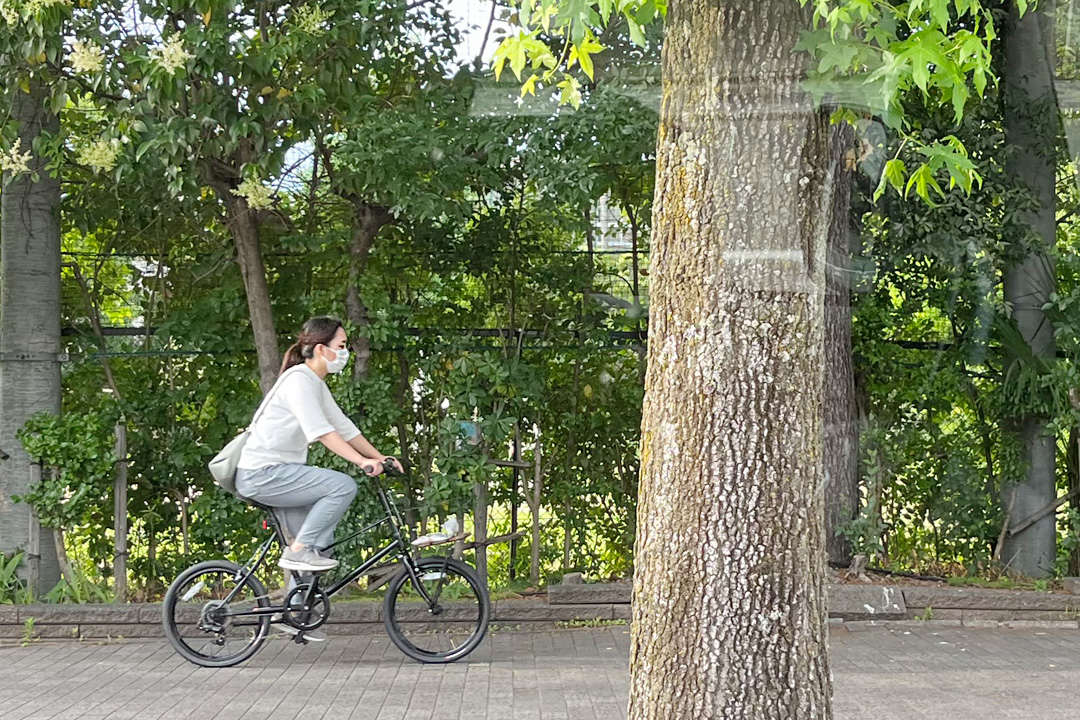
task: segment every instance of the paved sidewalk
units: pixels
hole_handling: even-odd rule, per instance
[[[625,627],[533,633],[496,633],[466,662],[448,666],[420,666],[404,659],[384,637],[334,638],[328,643],[303,647],[273,640],[247,665],[228,670],[207,670],[185,663],[160,641],[129,641],[108,645],[38,643],[30,647],[0,646],[0,720],[102,720],[257,719],[454,720],[515,719],[612,720],[625,717],[629,636]],[[975,629],[912,623],[872,627],[853,625],[832,627],[836,718],[846,720],[1005,718],[1073,719],[1080,713],[1080,631],[1032,627]]]

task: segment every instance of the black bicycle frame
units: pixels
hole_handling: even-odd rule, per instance
[[[430,597],[419,581],[408,550],[410,543],[406,541],[401,529],[404,523],[396,506],[392,501],[381,483],[378,487],[378,494],[387,516],[322,549],[328,550],[388,523],[393,531],[393,538],[390,543],[375,553],[340,581],[325,590],[327,596],[331,597],[368,571],[386,557],[396,552],[403,561],[403,565],[426,602],[432,602]],[[276,539],[284,545],[284,535],[277,526],[277,519],[272,516],[271,521],[274,525],[274,533],[264,541],[257,553],[258,558],[243,568],[248,571],[244,577],[222,602],[228,606],[240,589],[262,564]],[[257,607],[250,611],[229,612],[228,617],[234,617],[280,613],[282,607]]]

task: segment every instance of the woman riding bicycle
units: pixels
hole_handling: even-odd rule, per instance
[[[336,404],[324,380],[327,374],[341,373],[348,361],[347,337],[341,322],[333,317],[313,317],[305,323],[295,343],[286,351],[278,383],[261,414],[249,429],[249,437],[241,453],[236,478],[236,491],[246,498],[276,509],[290,542],[278,564],[284,569],[306,573],[327,571],[339,565],[336,560],[320,555],[318,550],[332,544],[335,529],[357,493],[355,481],[345,473],[307,465],[308,446],[316,440],[372,477],[379,474],[386,459],[402,471],[400,462],[378,452]]]

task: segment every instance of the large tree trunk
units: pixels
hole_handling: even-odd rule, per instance
[[[852,545],[840,531],[857,516],[859,502],[858,412],[856,402],[851,337],[850,209],[851,171],[847,166],[848,150],[853,147],[854,132],[849,124],[834,127],[832,162],[836,178],[827,256],[825,308],[825,348],[824,455],[826,547],[829,560],[839,565],[846,565],[851,561]]]
[[[281,356],[273,316],[264,260],[261,251],[259,237],[259,224],[256,212],[249,207],[246,199],[233,195],[227,189],[223,194],[228,210],[227,224],[234,242],[239,266],[242,274],[256,349],[260,376],[260,385],[264,393],[269,391],[276,379],[281,363]]]
[[[806,61],[792,49],[810,22],[810,12],[791,0],[688,0],[670,4],[663,55],[663,93],[658,144],[648,374],[643,412],[642,473],[635,559],[630,719],[712,718],[796,720],[831,717],[831,686],[827,656],[824,566],[822,429],[825,259],[833,183],[827,117],[815,112],[800,87]]]
[[[385,208],[357,201],[354,208],[354,219],[353,234],[349,248],[350,259],[349,274],[345,303],[347,318],[357,331],[352,336],[351,344],[354,355],[353,374],[357,379],[366,377],[370,366],[371,350],[368,309],[362,298],[360,286],[375,238],[382,227],[391,221],[392,217]]]
[[[29,539],[31,507],[12,502],[11,496],[25,493],[31,481],[31,464],[16,435],[30,416],[43,411],[61,412],[61,390],[59,356],[61,351],[60,284],[60,180],[44,171],[44,160],[34,155],[30,168],[41,172],[36,183],[28,173],[12,179],[5,175],[0,201],[0,449],[10,457],[0,464],[0,555],[24,547]],[[18,123],[22,151],[29,150],[40,132],[58,133],[59,118],[44,108],[44,92],[33,84],[30,93],[12,92],[11,118]],[[60,578],[52,535],[43,527],[40,537],[40,564],[38,594],[50,590]]]
[[[1005,32],[1005,58],[1004,85],[1006,138],[1011,150],[1006,159],[1006,172],[1028,188],[1041,207],[1020,217],[1020,224],[1037,235],[1036,247],[1020,262],[1006,269],[1004,276],[1004,293],[1021,334],[1037,356],[1054,357],[1053,330],[1042,309],[1054,287],[1054,269],[1048,253],[1055,242],[1055,163],[1056,111],[1053,85],[1055,62],[1052,3],[1042,3],[1019,20],[1015,3],[1011,4]],[[1023,521],[1056,497],[1055,439],[1049,434],[1047,417],[1022,416],[1008,423],[1021,445],[1027,476],[1003,487],[1003,504],[1012,507],[1012,525]],[[1056,518],[1053,512],[1015,536],[1005,538],[1002,559],[1013,570],[1036,578],[1053,572],[1056,546]]]

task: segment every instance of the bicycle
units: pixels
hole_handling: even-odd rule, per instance
[[[322,550],[328,550],[386,525],[390,528],[391,541],[326,589],[320,587],[320,573],[306,577],[285,595],[282,605],[274,605],[256,574],[275,543],[284,548],[287,540],[271,508],[250,503],[268,513],[262,527],[273,531],[244,566],[227,560],[212,560],[195,564],[180,574],[167,590],[162,609],[165,634],[173,648],[188,661],[204,667],[230,667],[251,658],[267,640],[272,622],[285,623],[297,631],[293,641],[306,645],[305,633],[321,627],[331,615],[331,598],[386,558],[395,557],[402,567],[388,582],[383,601],[383,624],[392,642],[407,656],[422,663],[447,663],[462,659],[478,647],[486,634],[491,613],[489,594],[473,568],[449,554],[415,557],[413,530],[406,526],[391,494],[376,476],[373,480],[386,516]],[[388,460],[383,466],[386,474],[398,474]],[[436,545],[457,541],[458,537],[437,538]]]

